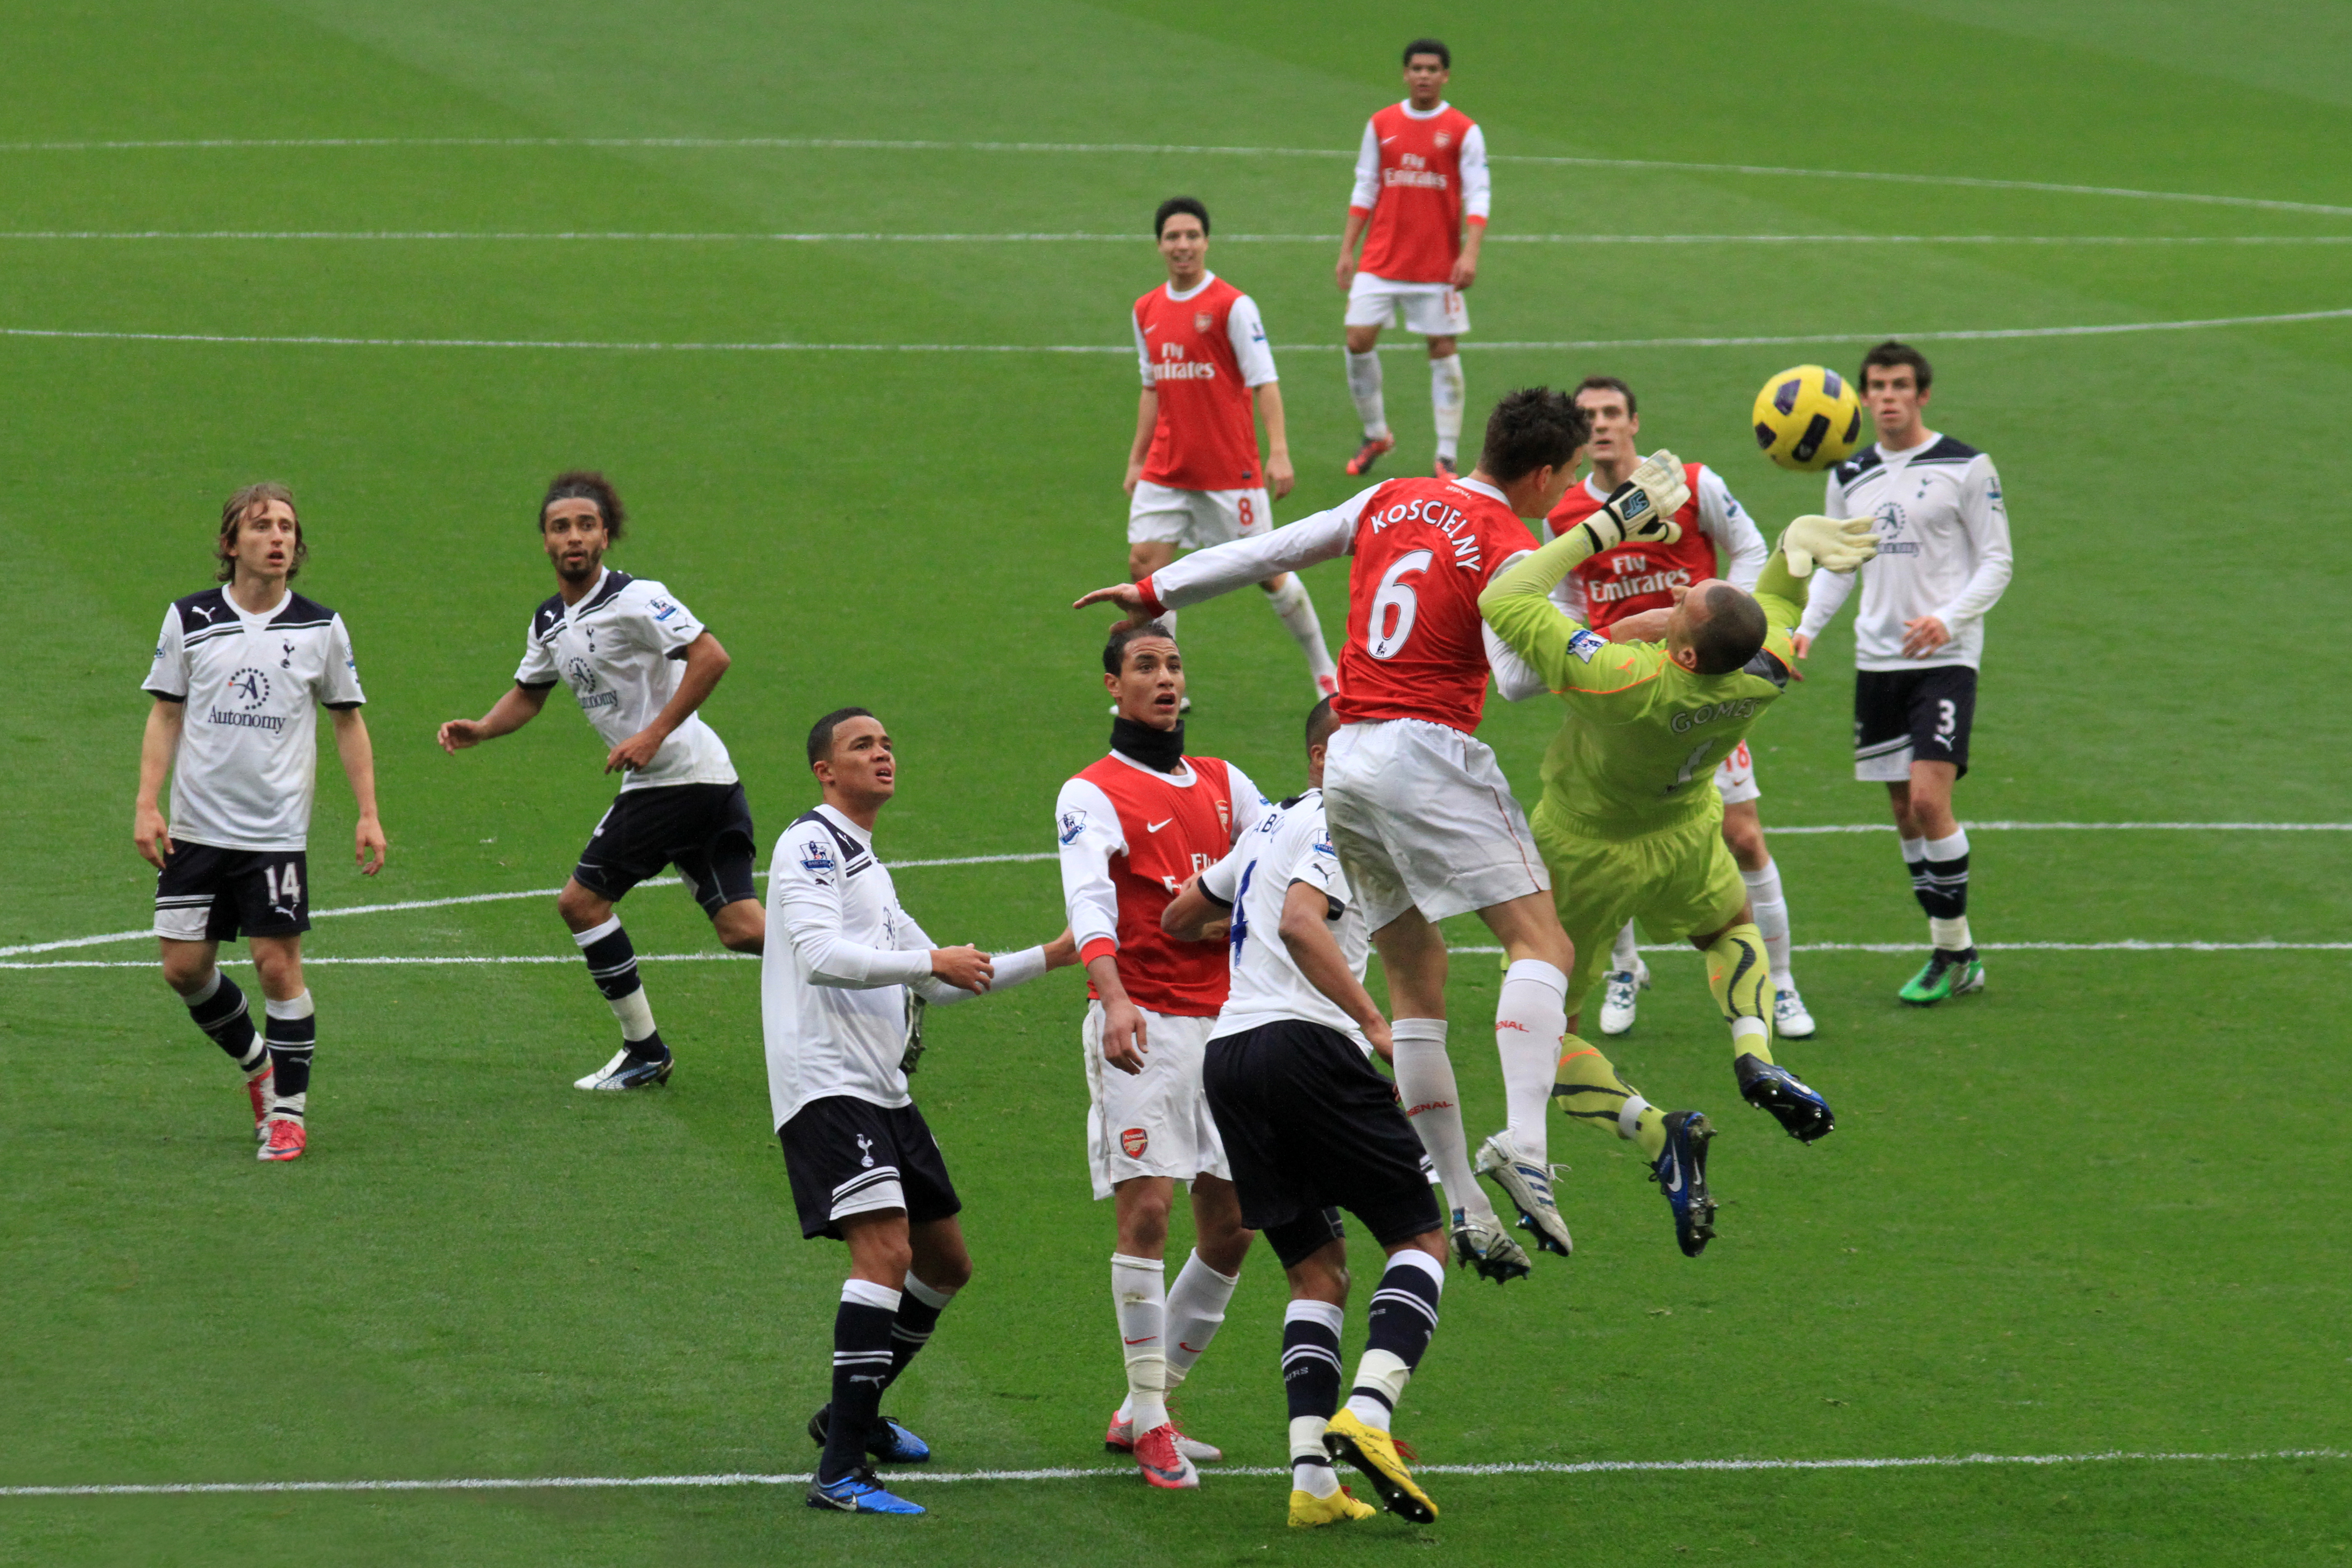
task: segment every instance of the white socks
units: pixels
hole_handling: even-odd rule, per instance
[[[1775,991],[1793,989],[1790,958],[1790,918],[1777,863],[1769,859],[1763,870],[1740,872],[1748,889],[1753,915],[1766,949]]]
[[[1382,374],[1378,353],[1376,349],[1365,353],[1345,353],[1346,369],[1349,394],[1361,421],[1365,437],[1369,439],[1386,437],[1389,433],[1384,413],[1382,392]]]
[[[1546,1163],[1548,1152],[1547,1115],[1567,1021],[1563,1006],[1568,978],[1558,967],[1539,959],[1514,961],[1507,969],[1496,1007],[1496,1035],[1506,1089],[1508,1130],[1519,1157],[1539,1165]]]
[[[1444,459],[1455,458],[1463,423],[1465,393],[1465,381],[1458,353],[1430,361],[1433,405],[1436,437],[1436,455]]]
[[[1180,1385],[1224,1321],[1225,1310],[1238,1283],[1238,1275],[1228,1277],[1209,1267],[1195,1251],[1191,1254],[1165,1299],[1165,1391],[1171,1393]]]
[[[1967,916],[1949,919],[1930,917],[1931,943],[1935,948],[1950,952],[1965,951],[1974,945]]]
[[[1496,1212],[1472,1173],[1454,1073],[1445,1049],[1446,1020],[1440,1018],[1397,1018],[1391,1025],[1396,1084],[1406,1115],[1430,1155],[1445,1191],[1448,1207],[1492,1221]]]
[[[1336,678],[1336,666],[1325,642],[1318,614],[1311,598],[1297,573],[1285,573],[1282,586],[1267,595],[1272,606],[1306,657],[1311,675],[1316,679],[1319,693],[1322,680]]]
[[[1116,1253],[1111,1258],[1113,1291],[1129,1384],[1126,1410],[1138,1437],[1168,1421],[1164,1396],[1169,1384],[1164,1334],[1166,1312],[1163,1262]]]
[[[1635,922],[1629,920],[1622,930],[1618,932],[1612,946],[1611,967],[1613,972],[1638,973],[1641,962],[1639,955]]]

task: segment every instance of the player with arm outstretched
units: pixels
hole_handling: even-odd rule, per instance
[[[1496,579],[1479,601],[1489,625],[1568,707],[1567,719],[1548,752],[1533,827],[1558,891],[1559,917],[1581,955],[1565,1003],[1572,1021],[1607,962],[1605,940],[1631,916],[1654,933],[1682,935],[1707,956],[1709,985],[1728,1025],[1740,1092],[1804,1142],[1824,1136],[1834,1126],[1827,1102],[1773,1059],[1766,988],[1769,973],[1744,886],[1724,842],[1713,773],[1790,680],[1793,628],[1814,561],[1851,569],[1873,551],[1866,522],[1808,517],[1791,524],[1752,594],[1711,578],[1680,590],[1662,642],[1612,643],[1556,607],[1550,592],[1584,560],[1623,542],[1672,544],[1679,530],[1668,514],[1625,531],[1600,511]],[[1713,1128],[1697,1111],[1661,1112],[1632,1090],[1596,1048],[1572,1035],[1563,1042],[1556,1091],[1567,1113],[1640,1142],[1672,1210],[1681,1250],[1696,1257],[1714,1233],[1705,1157]],[[1671,453],[1657,453],[1643,467],[1677,469]]]
[[[1109,753],[1064,783],[1055,807],[1061,873],[1070,926],[1090,984],[1082,1042],[1089,1095],[1087,1148],[1096,1199],[1113,1199],[1118,1239],[1110,1276],[1129,1391],[1106,1432],[1107,1446],[1131,1454],[1147,1483],[1173,1489],[1198,1486],[1195,1462],[1223,1456],[1179,1430],[1166,1405],[1221,1324],[1251,1241],[1201,1081],[1203,1047],[1227,994],[1228,965],[1221,932],[1203,942],[1175,942],[1160,928],[1161,910],[1192,876],[1221,859],[1265,808],[1261,794],[1236,765],[1184,752],[1182,658],[1173,638],[1156,624],[1114,631],[1103,650],[1104,685],[1117,705]],[[1172,1286],[1166,1281],[1164,1257],[1175,1184],[1188,1183],[1197,1244]]]
[[[1875,443],[1830,471],[1824,510],[1874,518],[1881,549],[1864,572],[1856,619],[1855,776],[1885,784],[1915,897],[1928,918],[1931,951],[1927,963],[1897,992],[1901,1001],[1922,1006],[1983,989],[1986,976],[1968,921],[1970,840],[1952,811],[1953,788],[1966,773],[1987,615],[2002,595],[2014,572],[2009,522],[2000,479],[1990,456],[1927,426],[1921,415],[1932,391],[1932,368],[1917,349],[1889,340],[1864,355],[1859,380],[1878,434]],[[1812,596],[1795,642],[1801,660],[1852,592],[1853,574],[1832,574]]]
[[[1139,580],[1173,560],[1179,548],[1196,548],[1263,533],[1273,527],[1271,500],[1287,496],[1295,482],[1275,361],[1256,302],[1206,268],[1210,219],[1205,206],[1194,198],[1179,196],[1162,203],[1155,215],[1156,237],[1169,279],[1136,300],[1131,316],[1143,384],[1124,485],[1131,500],[1129,527],[1130,578]],[[1335,671],[1312,600],[1297,574],[1278,574],[1260,583],[1271,605],[1303,651],[1315,689],[1326,696],[1335,689]],[[1265,418],[1269,452],[1261,471],[1253,407]]]
[[[1761,534],[1718,475],[1702,463],[1683,466],[1691,498],[1675,516],[1682,535],[1674,544],[1624,544],[1584,561],[1562,581],[1554,599],[1594,630],[1619,640],[1657,640],[1664,632],[1654,620],[1672,609],[1674,590],[1716,577],[1752,592],[1769,554]],[[1717,767],[1715,783],[1724,803],[1723,834],[1748,892],[1770,964],[1776,1034],[1790,1038],[1810,1038],[1816,1029],[1793,981],[1789,914],[1779,872],[1764,838],[1752,756],[1743,742]],[[1591,422],[1591,476],[1570,490],[1547,521],[1546,539],[1566,532],[1596,510],[1640,463],[1638,404],[1631,385],[1615,376],[1594,375],[1580,384],[1574,395]],[[1638,993],[1650,983],[1630,921],[1616,935],[1599,1013],[1601,1034],[1625,1034],[1635,1023]]]
[[[1435,1331],[1447,1247],[1423,1149],[1370,1056],[1393,1054],[1390,1027],[1362,984],[1370,943],[1364,918],[1327,830],[1321,791],[1329,739],[1339,724],[1328,699],[1307,715],[1306,736],[1309,789],[1271,809],[1223,859],[1194,879],[1162,914],[1162,927],[1180,940],[1198,940],[1218,923],[1229,923],[1233,985],[1207,1047],[1202,1080],[1226,1150],[1245,1221],[1274,1247],[1291,1288],[1283,1330],[1281,1372],[1289,1408],[1292,1527],[1314,1527],[1364,1518],[1375,1511],[1339,1487],[1332,1460],[1342,1458],[1365,1473],[1391,1511],[1423,1524],[1438,1514],[1390,1432],[1397,1404]],[[1349,1285],[1341,1208],[1356,1214],[1389,1258],[1371,1301],[1368,1341],[1346,1408],[1339,1406],[1340,1337]]]
[[[1487,422],[1479,465],[1466,479],[1393,479],[1268,535],[1195,553],[1145,580],[1089,593],[1078,605],[1111,601],[1144,617],[1235,588],[1265,573],[1349,555],[1350,610],[1324,794],[1328,822],[1381,956],[1392,1002],[1399,1091],[1446,1188],[1455,1255],[1498,1281],[1525,1272],[1528,1261],[1473,1177],[1454,1072],[1445,1050],[1445,947],[1435,922],[1475,910],[1501,942],[1508,964],[1493,1026],[1507,1097],[1508,1131],[1487,1141],[1478,1155],[1544,1248],[1566,1257],[1573,1245],[1552,1199],[1546,1117],[1573,951],[1559,922],[1540,854],[1491,750],[1474,738],[1491,673],[1510,700],[1541,692],[1543,685],[1480,620],[1475,599],[1497,570],[1536,546],[1522,519],[1540,519],[1559,502],[1588,431],[1584,416],[1563,392],[1534,387],[1506,395]],[[1632,481],[1595,517],[1617,523],[1683,505],[1681,479],[1663,476],[1654,495]]]
[[[244,1070],[261,1161],[293,1161],[307,1148],[307,1097],[316,1041],[316,1012],[301,970],[301,933],[310,926],[307,832],[315,795],[318,710],[330,711],[337,749],[358,807],[355,856],[363,876],[380,871],[387,848],[376,805],[372,748],[350,636],[340,615],[289,589],[309,552],[289,489],[265,482],[242,488],[224,505],[215,550],[221,585],[178,600],[167,610],[144,689],[153,700],[143,737],[134,816],[134,847],[158,870],[153,917],[164,980],[189,1007],[193,1021]],[[267,1026],[257,1038],[244,993],[216,964],[220,942],[246,936],[266,1003]],[[158,804],[166,773],[172,781],[168,820]]]
[[[618,795],[599,823],[557,899],[557,909],[622,1029],[623,1046],[603,1068],[574,1083],[583,1090],[628,1090],[665,1082],[675,1060],[655,1025],[631,942],[614,907],[636,885],[674,864],[726,948],[760,953],[767,921],[753,883],[754,830],[745,795],[723,742],[697,713],[730,665],[719,641],[663,584],[604,567],[604,555],[622,539],[626,519],[618,495],[601,474],[572,470],[552,480],[540,508],[541,542],[556,573],[558,591],[534,611],[513,685],[480,720],[452,720],[439,726],[438,742],[450,754],[518,730],[536,717],[560,679],[609,749],[604,771],[625,773]]]
[[[1385,416],[1378,339],[1400,315],[1406,331],[1424,335],[1429,359],[1436,445],[1433,471],[1439,478],[1454,478],[1466,396],[1457,340],[1471,328],[1463,295],[1475,282],[1491,202],[1486,141],[1476,122],[1444,100],[1451,52],[1441,40],[1423,37],[1408,44],[1403,53],[1404,100],[1374,113],[1364,128],[1335,276],[1348,298],[1345,324],[1348,387],[1363,426],[1363,445],[1345,467],[1349,476],[1364,476],[1395,444]]]
[[[928,1444],[878,1410],[879,1400],[931,1336],[945,1306],[973,1271],[956,1215],[961,1207],[936,1142],[909,1092],[924,1005],[947,1005],[1013,986],[1076,960],[1067,931],[1044,945],[994,956],[969,945],[939,947],[901,906],[872,840],[879,811],[896,795],[896,760],[887,731],[866,709],[843,708],[817,721],[806,746],[823,802],[790,824],[774,848],[767,902],[768,927],[777,933],[761,958],[761,1011],[772,1109],[804,1238],[845,1241],[851,1259],[835,1322],[831,1400],[808,1424],[824,1454],[807,1496],[809,1507],[856,1512],[923,1513],[883,1487],[867,1460],[912,1464],[930,1458]]]

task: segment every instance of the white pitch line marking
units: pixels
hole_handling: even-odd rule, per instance
[[[2243,942],[2120,940],[2102,942],[1978,942],[1978,950],[1989,952],[2352,952],[2352,942],[2295,942],[2265,939]],[[368,967],[433,966],[575,965],[577,954],[304,956],[305,964]],[[0,971],[153,969],[153,961],[57,960],[30,961],[0,959]],[[1791,952],[1807,954],[1837,953],[1916,954],[1925,951],[1925,942],[1854,943],[1832,942],[1795,943]],[[759,956],[721,952],[636,954],[638,963],[754,963]],[[1448,951],[1459,954],[1496,954],[1504,951],[1499,945],[1454,945]],[[1694,952],[1687,943],[1641,944],[1643,952]],[[249,963],[250,960],[229,955],[221,963]]]
[[[1127,232],[1060,231],[986,233],[850,231],[814,232],[215,230],[58,230],[0,231],[0,241],[74,242],[561,243],[733,244],[1133,244],[1136,237]],[[2092,247],[2352,246],[2352,235],[2277,236],[2153,236],[1778,234],[1496,234],[1486,243],[1555,246],[1622,246],[1821,245]],[[1328,244],[1342,237],[1338,234],[1219,234],[1218,243]]]
[[[2352,1458],[2352,1452],[2330,1447],[2225,1453],[2118,1450],[2062,1455],[1971,1455],[1806,1459],[1767,1458],[1555,1461],[1417,1466],[1417,1474],[1466,1477],[1565,1476],[1580,1474],[1920,1469],[1995,1467],[2042,1467],[2121,1463],[2222,1464]],[[814,1479],[810,1473],[767,1474],[738,1472],[672,1476],[100,1484],[0,1487],[0,1497],[26,1498],[362,1492],[716,1488],[804,1485]],[[891,1482],[939,1484],[1133,1479],[1132,1466],[957,1471],[894,1470]],[[1289,1467],[1220,1467],[1218,1475],[1260,1478],[1289,1475]]]
[[[20,142],[0,143],[0,153],[301,149],[499,148],[698,150],[932,151],[1024,153],[1198,155],[1353,160],[1356,150],[1110,142],[1074,143],[783,137],[677,137],[213,138]],[[1660,171],[1999,189],[2352,216],[2352,207],[2271,198],[1971,176],[1813,169],[1736,163],[1563,155],[1490,154],[1489,162],[1539,166]]]
[[[86,341],[246,346],[403,348],[617,353],[1132,355],[1132,345],[1074,344],[837,343],[783,342],[701,342],[374,337],[331,334],[242,334],[0,327],[0,337],[30,340]],[[2225,318],[2018,328],[1842,331],[1764,335],[1545,341],[1465,342],[1463,347],[1484,353],[1776,346],[1873,342],[1890,337],[1916,342],[2084,337],[2294,324],[2352,319],[2352,307]],[[1384,352],[1418,353],[1411,344],[1389,344]],[[1299,348],[1338,349],[1337,344],[1300,344]]]
[[[2079,823],[2081,822],[1966,821],[1961,826],[1972,831],[2352,832],[2352,823],[2180,822]],[[313,920],[554,897],[559,889],[544,889],[495,892],[311,910]],[[1041,862],[1056,858],[1055,852],[1036,851],[985,855],[918,858],[887,863],[891,869]],[[135,930],[33,943],[0,946],[0,958],[144,939],[154,935],[151,927]],[[1843,825],[1776,825],[1768,829],[1771,834],[1802,836],[1893,832],[1891,824],[1846,824]],[[677,878],[655,878],[637,886],[664,887],[678,885]],[[755,871],[755,879],[765,879],[767,871]]]

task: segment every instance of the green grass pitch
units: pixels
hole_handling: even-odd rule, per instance
[[[151,878],[127,843],[148,640],[168,600],[207,580],[208,518],[233,485],[264,474],[296,485],[315,552],[300,586],[346,616],[372,699],[390,868],[363,883],[346,860],[351,809],[331,756],[312,837],[319,908],[553,888],[609,794],[586,727],[555,703],[534,727],[451,760],[430,742],[500,691],[547,590],[530,506],[558,468],[600,466],[635,514],[617,563],[671,583],[728,644],[736,666],[709,708],[770,837],[812,800],[798,739],[815,712],[859,701],[899,738],[903,794],[882,820],[889,859],[1039,852],[1061,779],[1100,752],[1101,624],[1061,606],[1122,564],[1134,369],[1119,353],[756,353],[172,342],[25,332],[631,342],[1113,346],[1157,273],[1150,208],[1178,191],[1202,196],[1222,233],[1211,263],[1261,300],[1284,371],[1300,490],[1285,520],[1348,494],[1351,417],[1328,275],[1352,147],[1398,47],[1433,29],[1454,45],[1454,98],[1487,127],[1496,240],[1473,296],[1473,406],[1511,385],[1613,371],[1640,390],[1647,436],[1712,464],[1771,524],[1819,503],[1814,481],[1768,469],[1747,444],[1752,391],[1771,370],[1857,358],[1861,335],[2208,321],[2352,308],[2352,97],[2341,6],[94,1],[11,15],[0,43],[0,534],[11,694],[0,814],[0,946],[143,927]],[[1201,1491],[1150,1494],[1132,1479],[908,1484],[935,1510],[910,1524],[812,1515],[793,1488],[0,1497],[0,1563],[1164,1562],[2340,1564],[2352,1558],[2343,955],[2340,952],[1993,952],[1983,997],[1924,1014],[1895,1004],[1908,960],[1822,952],[1799,960],[1822,1033],[1783,1056],[1832,1096],[1840,1129],[1801,1150],[1738,1104],[1695,959],[1661,954],[1639,1031],[1616,1054],[1636,1083],[1724,1126],[1721,1239],[1697,1262],[1622,1144],[1562,1128],[1579,1254],[1501,1293],[1459,1277],[1400,1421],[1432,1464],[2184,1453],[2042,1467],[1596,1471],[1433,1477],[1444,1517],[1291,1538],[1283,1481],[1213,1474]],[[318,965],[313,1153],[261,1167],[219,1056],[142,967],[0,970],[0,1485],[776,1474],[806,1468],[839,1250],[799,1242],[768,1121],[753,972],[729,962],[650,963],[647,981],[681,1067],[669,1089],[614,1102],[575,1093],[613,1029],[547,900],[321,920],[312,959],[545,956],[547,964]],[[2016,584],[1995,614],[1965,817],[1978,822],[2342,822],[2352,321],[1936,341],[1934,423],[1996,455],[2014,508]],[[942,1469],[1103,1466],[1118,1385],[1107,1213],[1082,1169],[1079,987],[1071,975],[936,1019],[919,1089],[966,1196],[978,1275],[890,1405],[934,1443]],[[2341,833],[1987,831],[1977,837],[1979,934],[1993,943],[2342,939],[2352,847]],[[1296,651],[1255,595],[1186,613],[1195,746],[1295,788]],[[1842,626],[1758,735],[1768,826],[1876,822],[1844,747],[1850,642]],[[1251,1467],[1285,1459],[1277,1269],[1262,1253],[1185,1395],[1192,1423]],[[1783,836],[1801,943],[1907,942],[1920,930],[1885,835]],[[1034,941],[1059,924],[1044,862],[908,869],[909,905],[942,940]],[[1474,1127],[1499,1119],[1489,959],[1456,963],[1456,1048]],[[1132,240],[28,237],[189,234],[1118,234]],[[1510,159],[1758,164],[2262,198],[2272,205]],[[2086,237],[2134,243],[1529,243],[1532,235]],[[707,924],[674,888],[625,905],[642,953],[709,957]],[[1537,706],[1491,713],[1486,736],[1530,792],[1553,721]],[[1425,379],[1408,347],[1387,360],[1392,416],[1416,472],[1427,460]],[[580,138],[831,139],[925,146],[582,145]],[[1755,346],[1502,349],[1482,343],[1788,337]],[[146,961],[146,941],[20,954],[12,963]],[[1335,636],[1338,567],[1308,576]]]

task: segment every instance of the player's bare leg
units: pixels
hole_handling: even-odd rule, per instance
[[[1362,424],[1363,442],[1358,453],[1346,465],[1346,473],[1358,478],[1369,472],[1380,457],[1392,449],[1395,442],[1385,417],[1381,369],[1378,353],[1379,326],[1347,326],[1346,330],[1346,370],[1350,396]]]
[[[1458,473],[1457,458],[1466,391],[1455,337],[1431,337],[1426,340],[1431,372],[1433,408],[1436,444],[1433,471],[1440,478],[1453,478]]]
[[[218,942],[162,939],[159,942],[162,973],[165,982],[189,1008],[193,1022],[228,1055],[244,1075],[251,1106],[257,1141],[265,1141],[272,1071],[268,1045],[250,1016],[249,1002],[240,988],[217,967]]]
[[[732,952],[757,954],[764,951],[765,911],[763,904],[756,899],[736,900],[721,907],[711,918],[715,934],[723,947]]]
[[[1506,1085],[1507,1131],[1488,1139],[1479,1151],[1475,1168],[1502,1186],[1542,1248],[1567,1257],[1573,1244],[1552,1195],[1546,1117],[1556,1080],[1555,1069],[1569,1026],[1564,1004],[1574,957],[1572,944],[1559,923],[1552,893],[1541,890],[1477,911],[1503,945],[1506,969],[1495,1020],[1496,1047]]]
[[[1789,1038],[1810,1038],[1816,1031],[1793,979],[1790,915],[1780,874],[1767,845],[1757,803],[1747,801],[1725,805],[1722,835],[1746,885],[1755,922],[1761,934],[1769,965],[1774,1034]]]
[[[611,1008],[625,1036],[622,1049],[600,1070],[574,1082],[576,1087],[588,1089],[640,1088],[666,1081],[674,1059],[658,1033],[640,977],[633,945],[614,910],[614,902],[569,878],[558,895],[557,910],[582,952],[591,977]]]
[[[1891,804],[1916,896],[1929,920],[1932,952],[1927,963],[1898,994],[1905,1002],[1924,1005],[1983,989],[1984,973],[1966,915],[1970,849],[1966,830],[1958,823],[1950,804],[1958,769],[1951,763],[1914,761],[1908,782],[1888,784]]]
[[[1442,1232],[1431,1231],[1386,1247],[1388,1263],[1375,1294],[1368,1341],[1345,1411],[1339,1409],[1340,1338],[1349,1286],[1344,1242],[1336,1240],[1286,1269],[1292,1295],[1285,1323],[1283,1359],[1294,1481],[1290,1517],[1293,1525],[1315,1526],[1367,1517],[1372,1510],[1343,1495],[1331,1460],[1342,1458],[1366,1474],[1391,1510],[1422,1523],[1436,1518],[1436,1507],[1411,1477],[1389,1429],[1397,1399],[1434,1334],[1447,1245]],[[1412,1303],[1382,1308],[1383,1297],[1403,1297]]]

